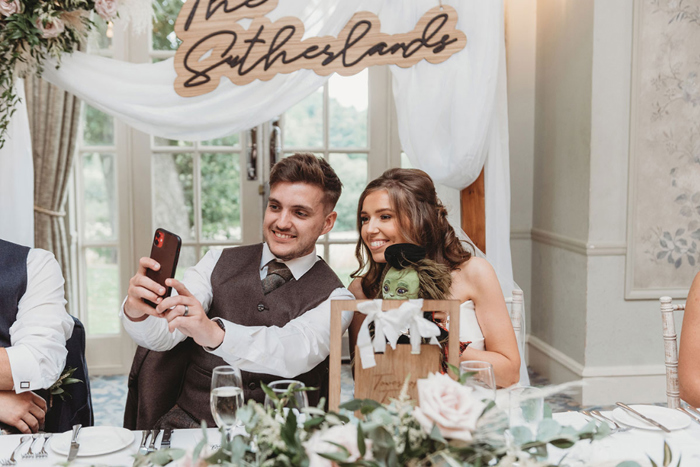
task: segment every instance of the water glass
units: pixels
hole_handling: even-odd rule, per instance
[[[544,415],[544,401],[541,390],[537,388],[529,386],[513,387],[509,392],[509,422],[510,428],[518,426],[523,426],[528,428],[532,434],[533,438],[536,437],[539,424],[543,419]]]
[[[306,392],[297,390],[304,388],[305,384],[296,380],[280,380],[269,383],[269,387],[277,397],[279,402],[279,407],[276,407],[275,401],[267,395],[265,396],[264,407],[273,409],[282,408],[290,409],[294,410],[296,414],[300,413],[302,409],[308,407],[308,400]]]
[[[463,361],[460,365],[460,374],[466,373],[470,375],[463,384],[474,389],[475,395],[483,400],[495,401],[496,395],[496,388],[495,377],[492,364],[488,362],[472,360],[474,361]]]
[[[241,373],[239,369],[231,366],[219,366],[213,369],[212,375],[210,399],[210,406],[213,418],[219,428],[224,428],[228,440],[231,441],[231,431],[236,425],[238,421],[237,416],[238,409],[244,405],[244,394]]]

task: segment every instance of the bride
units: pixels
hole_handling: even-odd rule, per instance
[[[360,266],[352,275],[354,279],[349,288],[357,299],[381,297],[380,286],[385,265],[384,251],[391,244],[410,243],[422,246],[426,249],[426,257],[447,266],[451,270],[452,282],[449,292],[450,298],[460,300],[460,342],[469,344],[460,356],[460,361],[471,360],[489,361],[493,366],[497,385],[502,388],[518,383],[521,363],[516,338],[497,277],[491,265],[484,259],[473,256],[461,243],[447,219],[447,211],[437,197],[433,182],[425,172],[417,169],[390,169],[369,184],[361,194],[358,207],[358,228],[361,232],[355,252]],[[355,339],[365,315],[356,312],[350,327],[350,348],[355,349]]]

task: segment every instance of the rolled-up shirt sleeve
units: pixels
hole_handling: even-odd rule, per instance
[[[334,290],[324,302],[281,327],[275,326],[242,326],[223,319],[225,334],[222,344],[209,352],[222,358],[228,363],[248,372],[276,374],[282,377],[292,378],[309,371],[329,356],[331,337],[330,332],[331,300],[353,300],[354,296],[346,288],[339,288]],[[354,312],[345,311],[342,316],[342,335],[349,326]]]
[[[13,378],[14,390],[18,393],[50,387],[59,377],[65,365],[67,355],[66,342],[72,334],[74,323],[72,318],[65,309],[64,281],[60,267],[52,253],[38,249],[31,249],[27,259],[27,288],[18,305],[17,319],[10,329],[11,346],[6,349]]]

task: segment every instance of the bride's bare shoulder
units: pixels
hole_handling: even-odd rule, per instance
[[[360,300],[363,299],[367,299],[362,289],[361,278],[355,278],[348,287],[348,290],[354,295],[356,299]]]
[[[453,282],[461,283],[465,285],[469,284],[470,288],[474,288],[479,289],[485,286],[488,287],[498,284],[498,280],[495,272],[492,266],[486,259],[478,257],[471,257],[470,259],[460,264],[453,272]]]

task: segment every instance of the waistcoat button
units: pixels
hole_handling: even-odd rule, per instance
[[[249,382],[248,384],[248,388],[251,390],[255,390],[257,386],[255,382]]]
[[[257,309],[259,312],[263,312],[265,309],[265,305],[261,303],[259,305],[258,303]]]

